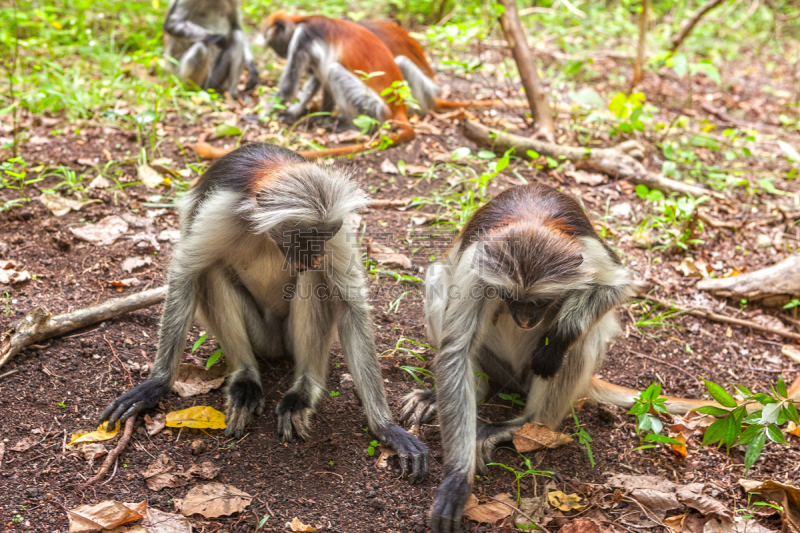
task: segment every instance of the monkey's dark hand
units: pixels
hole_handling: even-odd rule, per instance
[[[221,49],[225,49],[230,45],[228,37],[222,34],[214,34],[212,33],[203,38],[203,42],[206,44],[211,44],[216,46]]]
[[[381,443],[394,449],[399,458],[404,477],[409,474],[411,483],[421,483],[427,476],[429,468],[429,452],[427,446],[407,431],[395,424],[391,423],[377,435]]]
[[[117,421],[123,422],[131,416],[135,416],[141,411],[155,407],[171,390],[171,384],[151,378],[131,389],[113,401],[102,413],[99,420],[99,425],[108,420],[108,427],[114,427]]]
[[[249,91],[253,89],[258,84],[259,80],[259,74],[254,64],[251,63],[247,65],[247,69],[249,73],[248,80],[245,87],[244,91]]]
[[[461,532],[461,517],[465,506],[469,498],[470,490],[470,482],[466,474],[459,472],[453,472],[447,474],[435,493],[430,519],[430,527],[433,533],[454,533]]]
[[[535,374],[543,378],[549,378],[556,374],[561,367],[565,355],[569,345],[555,337],[545,337],[538,349],[534,353],[531,359],[530,364],[531,371]]]

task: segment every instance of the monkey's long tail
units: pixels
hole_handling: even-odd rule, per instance
[[[340,156],[354,154],[377,148],[386,140],[384,139],[374,141],[327,149],[302,151],[297,152],[302,156],[311,159]],[[194,152],[200,157],[206,159],[216,159],[220,158],[234,150],[234,148],[217,148],[203,142],[199,142],[194,145]],[[408,142],[415,138],[415,132],[407,123],[401,124],[401,131],[387,137],[391,142],[393,146]]]
[[[622,386],[612,384],[601,379],[593,377],[590,383],[588,397],[591,401],[597,402],[602,401],[627,409],[632,407],[640,393],[640,391]],[[682,415],[691,410],[706,406],[722,407],[718,402],[707,400],[701,400],[662,396],[667,399],[665,405],[669,413]],[[788,397],[796,402],[800,402],[800,377],[798,377],[788,389]],[[761,403],[748,404],[748,413],[762,408]]]

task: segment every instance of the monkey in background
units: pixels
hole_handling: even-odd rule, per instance
[[[528,420],[552,427],[559,425],[575,400],[588,394],[591,376],[606,354],[606,343],[620,330],[614,309],[633,295],[632,280],[613,251],[599,238],[580,205],[573,198],[549,187],[534,184],[507,190],[479,209],[459,234],[443,261],[429,266],[425,282],[425,308],[428,336],[438,353],[434,362],[436,391],[415,391],[405,399],[403,418],[417,424],[430,420],[438,410],[444,453],[444,479],[436,491],[431,513],[431,528],[435,533],[459,531],[462,512],[469,496],[475,469],[483,471],[497,443],[511,439],[514,432]],[[502,423],[489,424],[477,419],[477,403],[485,397],[490,385],[508,388],[525,396],[526,406],[523,415]],[[489,377],[476,383],[476,374]]]
[[[295,363],[294,381],[276,407],[278,434],[287,442],[295,435],[308,440],[317,403],[325,395],[331,342],[338,336],[349,372],[364,406],[369,427],[382,443],[396,449],[403,469],[415,483],[424,479],[428,470],[427,447],[392,421],[376,354],[360,251],[348,215],[367,204],[367,198],[346,175],[315,165],[296,153],[270,144],[254,143],[240,148],[216,161],[179,203],[181,238],[170,264],[168,291],[161,322],[158,346],[151,377],[117,398],[99,417],[112,425],[153,407],[169,393],[177,373],[190,325],[195,315],[221,344],[230,371],[226,391],[226,436],[240,438],[254,414],[262,413],[265,400],[256,355],[270,360],[292,356]]]
[[[243,68],[247,68],[249,75],[245,91],[251,90],[258,82],[258,74],[248,40],[243,28],[239,0],[170,0],[167,15],[163,25],[165,61],[182,82],[190,81],[202,89],[212,89],[220,93],[226,92],[235,97],[238,93],[238,84]]]
[[[270,15],[263,27],[266,43],[274,49],[278,55],[287,59],[279,84],[277,99],[289,106],[282,115],[292,122],[304,114],[307,105],[321,87],[326,92],[323,100],[326,110],[338,109],[340,116],[346,121],[351,121],[360,115],[367,115],[381,123],[391,119],[400,129],[399,133],[387,137],[394,145],[412,140],[416,136],[408,121],[406,102],[391,92],[405,79],[388,48],[371,32],[352,21],[328,18],[324,16],[291,16],[280,10]],[[316,151],[312,157],[322,157],[355,153],[377,146],[378,143],[362,143],[346,147]],[[298,95],[301,77],[308,71],[313,73]]]

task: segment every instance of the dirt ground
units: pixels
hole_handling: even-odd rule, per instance
[[[437,425],[423,426],[419,436],[429,444],[433,458],[431,476],[417,487],[400,478],[396,462],[384,469],[366,452],[372,438],[365,432],[366,420],[352,388],[341,377],[348,371],[337,345],[331,357],[329,390],[341,393],[321,401],[312,440],[283,444],[277,436],[274,406],[291,383],[291,364],[262,364],[268,411],[254,420],[243,440],[224,439],[219,431],[167,429],[150,438],[138,420],[134,436],[109,479],[88,491],[77,488],[98,469],[65,449],[70,434],[92,429],[99,414],[116,396],[145,379],[155,351],[161,306],[155,306],[28,348],[0,371],[16,371],[0,380],[0,432],[7,449],[26,438],[33,445],[24,452],[7,450],[0,469],[0,531],[67,531],[67,509],[103,500],[142,501],[165,511],[174,511],[173,499],[183,497],[191,486],[149,491],[141,474],[161,453],[185,467],[207,460],[222,469],[215,481],[233,485],[255,496],[247,512],[216,519],[192,518],[198,531],[252,531],[263,515],[270,515],[263,531],[286,531],[285,523],[295,517],[331,532],[426,531],[425,518],[441,476],[442,449]],[[139,186],[94,192],[97,202],[62,217],[53,217],[39,200],[0,215],[0,258],[13,260],[36,277],[25,283],[0,287],[0,295],[8,291],[0,321],[4,327],[40,304],[57,314],[163,284],[174,244],[151,238],[178,226],[174,210],[145,207],[158,192]],[[554,473],[551,482],[565,493],[579,493],[590,505],[580,516],[603,510],[604,529],[618,531],[663,530],[644,520],[635,504],[615,496],[604,484],[611,473],[659,475],[680,484],[699,482],[729,509],[743,508],[747,496],[736,483],[744,474],[742,449],[734,449],[729,456],[690,437],[688,458],[665,449],[631,451],[639,445],[632,418],[613,406],[585,404],[578,417],[593,439],[594,469],[578,442],[532,455],[534,466]],[[699,376],[721,383],[742,383],[754,390],[766,390],[782,374],[788,384],[800,375],[800,368],[780,353],[784,340],[693,317],[675,317],[667,328],[635,328],[634,321],[644,311],[634,302],[620,311],[624,334],[610,349],[600,375],[612,383],[642,388],[657,380],[670,395],[700,398],[706,391]],[[758,236],[780,233],[798,247],[797,227],[790,221],[771,221],[771,200],[738,190],[725,191],[731,200],[714,213],[721,219],[735,221],[744,229],[709,228],[705,244],[687,254],[718,267],[754,270],[787,257],[786,247],[758,247]],[[378,350],[392,410],[397,417],[403,396],[419,385],[400,365],[420,366],[419,360],[394,348],[400,337],[426,341],[421,293],[418,286],[381,276],[369,278]],[[349,169],[377,199],[421,196],[441,183],[381,172],[383,160],[430,166],[435,154],[474,144],[462,137],[457,118],[428,118],[430,129],[408,145],[334,164]],[[610,240],[636,278],[656,287],[656,295],[685,303],[709,304],[718,312],[746,318],[778,311],[714,298],[693,288],[697,278],[684,277],[676,268],[685,255],[643,250],[629,238]],[[53,123],[30,122],[31,134],[49,141],[22,147],[26,161],[87,169],[77,161],[120,159],[137,152],[136,135],[111,125],[89,125],[78,135],[47,136]],[[368,209],[361,213],[366,227],[365,242],[380,242],[412,258],[414,268],[401,273],[422,277],[430,256],[442,253],[448,237],[426,240],[418,229],[410,241],[409,211]],[[636,213],[644,207],[628,184],[611,181],[595,187],[577,183],[560,170],[538,170],[517,161],[511,165],[528,181],[554,185],[579,197],[595,221],[614,205],[628,202]],[[738,115],[751,122],[770,123],[772,103],[760,91],[759,73],[738,80],[734,93],[724,95],[701,79],[694,88],[693,116],[703,113],[698,102],[738,108]],[[800,440],[791,437],[787,446],[767,445],[751,476],[797,485],[800,472]],[[76,239],[68,230],[113,214],[127,218],[131,230],[111,246],[95,246]],[[667,75],[647,77],[643,92],[671,118],[686,108],[681,84]],[[489,476],[476,481],[474,492],[479,495],[515,494],[515,477],[503,468],[491,467]],[[157,410],[163,413],[199,404],[224,409],[223,393],[218,390],[188,399],[170,395]],[[185,123],[173,116],[163,127],[168,137],[192,138],[207,131],[211,123]],[[184,361],[202,364],[215,348],[209,342],[190,355],[191,344],[203,333],[197,324],[191,330]],[[503,117],[519,126],[522,135],[530,132],[519,111],[477,113],[487,123]],[[497,82],[476,78],[470,82],[444,79],[460,95]],[[520,485],[524,497],[540,494],[547,479],[524,476]],[[496,452],[495,461],[519,468],[522,459],[510,446]],[[493,397],[483,416],[509,416],[509,403]],[[505,172],[489,187],[492,194],[520,183],[514,175]],[[129,274],[121,269],[123,259],[146,256],[153,261]],[[195,161],[168,140],[161,149],[176,162]],[[136,277],[139,285],[117,291],[110,282]],[[26,191],[34,199],[55,180],[49,178]],[[658,151],[651,149],[645,162],[649,169],[660,169]],[[775,187],[797,193],[799,182],[776,180]],[[561,129],[559,142],[577,143],[573,130]],[[502,531],[495,528],[464,521],[468,531]],[[781,529],[775,515],[758,519],[768,528]],[[593,137],[598,146],[619,142],[600,133]],[[555,531],[566,519],[557,512],[548,529]],[[408,290],[396,313],[388,305]],[[124,168],[127,179],[135,179],[135,165]],[[604,58],[594,65],[601,70],[614,59]],[[563,431],[574,432],[573,421],[565,421]],[[724,127],[716,116],[707,119]],[[11,195],[0,190],[0,201]]]

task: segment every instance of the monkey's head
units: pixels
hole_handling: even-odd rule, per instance
[[[297,16],[289,15],[284,9],[271,13],[262,26],[262,30],[265,41],[280,57],[287,58],[290,43],[297,25]]]
[[[299,225],[287,226],[280,226],[271,231],[271,236],[283,253],[290,270],[300,272],[308,270],[319,270],[322,266],[327,249],[327,243],[342,228],[342,220],[324,223],[310,226]]]
[[[553,230],[530,220],[523,220],[481,237],[478,260],[479,276],[490,285],[496,288],[514,321],[521,329],[535,328],[550,310],[556,310],[566,291],[585,287],[588,278],[584,261],[583,248],[580,240]]]

